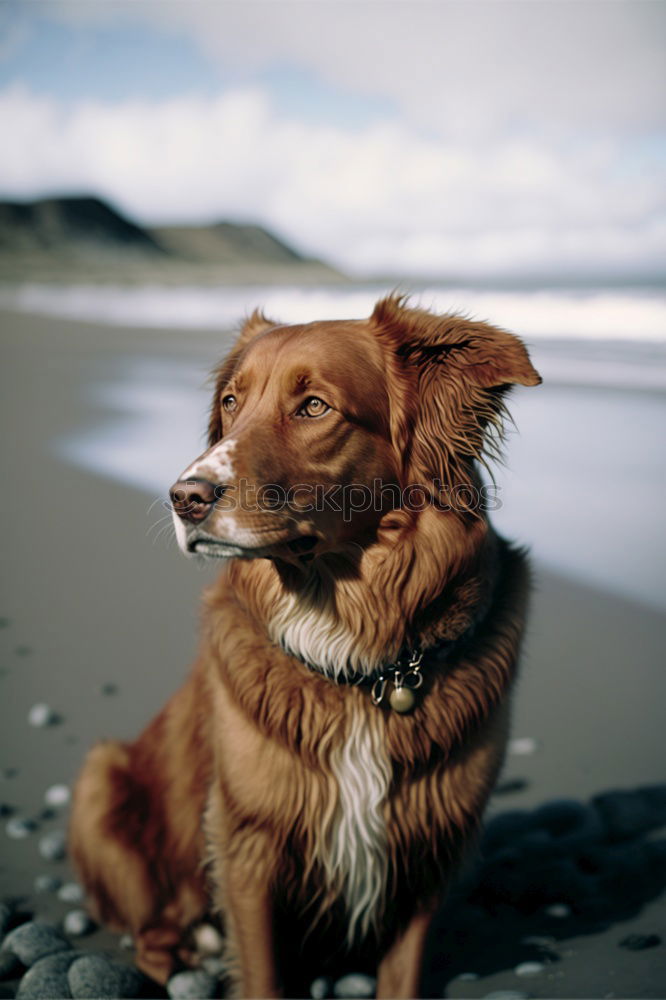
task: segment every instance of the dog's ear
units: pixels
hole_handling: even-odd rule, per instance
[[[380,340],[388,350],[390,391],[392,396],[392,431],[396,447],[404,459],[403,474],[427,485],[437,481],[446,487],[469,484],[470,464],[475,460],[485,464],[487,458],[499,458],[505,411],[503,399],[513,384],[531,386],[540,384],[541,378],[531,364],[526,348],[517,337],[498,328],[454,315],[438,316],[424,310],[407,308],[401,296],[391,296],[377,303],[371,319]]]
[[[220,407],[220,402],[222,391],[229,382],[237,367],[239,361],[243,353],[252,340],[278,324],[269,319],[260,310],[255,309],[253,313],[246,319],[242,326],[237,339],[229,354],[213,371],[211,377],[214,382],[214,390],[209,417],[208,430],[208,443],[209,447],[216,443],[222,436],[222,427]]]

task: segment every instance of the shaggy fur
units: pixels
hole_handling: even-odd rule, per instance
[[[215,484],[217,504],[196,500],[201,517],[192,520],[183,508],[175,519],[183,550],[233,556],[206,595],[201,652],[186,683],[134,744],[101,743],[90,752],[76,789],[71,830],[72,854],[98,917],[115,928],[129,929],[136,939],[138,962],[149,974],[164,982],[178,961],[197,962],[192,931],[212,912],[223,924],[231,993],[247,997],[280,996],[284,973],[278,941],[313,942],[320,933],[341,946],[374,950],[378,965],[378,997],[417,997],[421,954],[431,914],[474,837],[505,751],[510,696],[525,619],[529,582],[525,557],[496,535],[472,498],[481,484],[477,465],[498,452],[506,391],[515,383],[534,386],[540,382],[519,339],[489,325],[408,308],[399,297],[379,301],[369,320],[283,327],[256,313],[246,322],[235,348],[217,371],[207,450],[180,478]],[[240,486],[361,484],[374,491],[378,481],[395,491],[416,483],[420,495],[402,492],[350,517],[296,501],[286,510],[265,503],[249,510],[223,504]],[[405,647],[425,649],[424,685],[410,714],[372,705],[369,684],[344,683],[391,663]],[[305,412],[313,396],[329,407],[322,415]]]

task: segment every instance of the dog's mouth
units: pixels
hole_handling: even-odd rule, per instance
[[[187,553],[213,558],[229,559],[234,558],[243,558],[248,559],[265,557],[270,558],[278,556],[286,551],[302,560],[307,561],[315,557],[314,551],[319,541],[316,535],[298,537],[289,541],[284,540],[261,546],[252,547],[242,546],[232,542],[207,536],[192,537],[187,543]]]
[[[229,558],[241,556],[245,553],[248,555],[255,550],[250,549],[228,543],[207,538],[195,538],[187,542],[187,551],[192,554],[201,555],[214,558]]]

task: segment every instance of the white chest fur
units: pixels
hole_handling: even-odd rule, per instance
[[[339,787],[338,805],[325,847],[323,861],[329,883],[336,886],[345,900],[349,922],[347,939],[350,945],[359,936],[364,936],[379,920],[385,896],[388,866],[387,851],[387,834],[384,812],[391,776],[391,771],[382,740],[381,718],[370,720],[365,712],[354,712],[343,744],[332,754],[331,765]]]
[[[321,607],[316,594],[295,596],[286,594],[273,611],[273,617],[269,624],[269,632],[273,641],[280,644],[285,650],[317,668],[320,672],[336,679],[349,677],[350,672],[370,673],[380,665],[375,654],[370,656],[360,642],[357,631],[349,629],[336,615],[332,607]]]

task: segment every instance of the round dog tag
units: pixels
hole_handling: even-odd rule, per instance
[[[402,714],[409,712],[413,707],[415,703],[415,696],[412,690],[406,687],[400,687],[393,690],[390,695],[389,702],[392,709]]]

